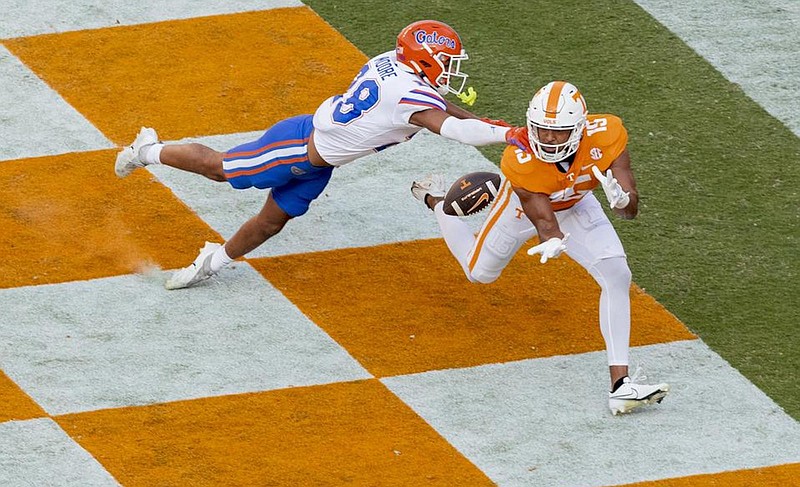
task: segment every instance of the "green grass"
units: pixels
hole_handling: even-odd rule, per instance
[[[800,340],[798,230],[800,215],[800,140],[637,5],[616,0],[550,2],[515,0],[465,7],[470,2],[408,1],[377,10],[371,0],[336,1],[308,0],[308,4],[368,56],[392,49],[398,30],[416,19],[433,18],[447,22],[460,33],[471,60],[464,66],[479,94],[474,112],[520,124],[530,98],[537,88],[553,79],[568,79],[581,89],[592,113],[610,112],[621,116],[630,133],[629,145],[642,199],[640,218],[632,222],[614,221],[627,250],[635,281],[669,309],[709,345],[792,415],[800,420]],[[497,162],[501,147],[484,148],[484,155]]]

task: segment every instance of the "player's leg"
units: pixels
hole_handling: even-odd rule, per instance
[[[558,213],[559,224],[563,232],[571,234],[567,244],[567,254],[586,269],[600,286],[599,320],[601,332],[606,345],[611,382],[612,386],[628,374],[630,325],[630,302],[629,293],[631,281],[631,274],[622,244],[611,223],[594,196],[589,194],[571,209]]]
[[[118,153],[115,165],[115,172],[120,177],[125,177],[138,168],[156,164],[165,164],[183,170],[199,174],[215,181],[226,181],[222,166],[223,154],[201,144],[195,143],[166,145],[160,142],[154,129],[143,127],[132,144],[124,148]]]
[[[477,236],[472,231],[466,223],[457,217],[444,214],[442,204],[437,204],[434,210],[444,238],[451,252],[458,261],[470,282],[490,283],[496,280],[522,245],[535,235],[535,228],[523,213],[519,200],[508,182],[504,182],[501,187]]]
[[[444,239],[451,253],[459,263],[470,281],[476,282],[471,276],[467,265],[468,255],[475,243],[475,236],[470,226],[458,217],[445,214],[443,208],[443,201],[446,191],[444,176],[437,174],[432,174],[413,182],[411,189],[412,195],[430,209],[433,210]]]
[[[138,168],[156,164],[163,164],[182,170],[202,175],[214,181],[223,182],[229,180],[229,168],[241,174],[241,168],[250,163],[261,164],[274,153],[274,149],[283,149],[294,156],[305,155],[308,135],[312,128],[310,116],[302,115],[279,122],[266,131],[259,139],[233,148],[225,153],[220,152],[198,143],[176,144],[165,145],[159,141],[156,131],[151,128],[143,127],[132,144],[124,148],[118,153],[115,166],[115,171],[119,177],[125,177]],[[304,139],[284,138],[307,132]],[[269,145],[277,141],[285,142],[277,148]],[[242,188],[252,186],[246,182],[233,187]]]
[[[292,217],[280,208],[269,193],[267,200],[259,213],[243,224],[231,238],[224,245],[216,243],[207,242],[200,252],[198,256],[192,264],[174,273],[165,283],[165,287],[170,290],[190,287],[211,277],[238,258],[254,249],[279,232]]]
[[[249,253],[280,232],[288,221],[305,213],[309,208],[310,203],[319,196],[329,181],[334,167],[317,168],[306,162],[302,164],[297,163],[282,167],[277,170],[291,172],[291,167],[304,167],[308,169],[307,177],[303,179],[295,179],[274,188],[268,193],[266,202],[259,213],[246,221],[224,245],[207,243],[193,263],[189,266],[176,272],[165,284],[168,290],[190,287],[216,274],[236,259]]]
[[[599,318],[601,332],[606,345],[611,383],[611,394],[609,404],[613,412],[626,412],[640,405],[660,402],[670,387],[665,384],[650,386],[636,383],[638,393],[632,395],[631,385],[634,385],[628,377],[630,326],[630,296],[631,274],[622,244],[614,228],[595,197],[589,194],[571,209],[556,213],[560,227],[566,233],[571,233],[567,245],[567,254],[586,269],[601,287]],[[616,397],[631,395],[621,400]]]
[[[286,183],[275,187],[271,190],[266,202],[259,213],[244,223],[230,239],[226,242],[224,247],[230,259],[234,260],[245,255],[255,249],[282,230],[285,225],[290,219],[301,216],[307,212],[312,201],[318,197],[327,185],[332,175],[333,167],[316,167],[307,162],[296,163],[280,168],[292,174],[292,169],[306,171],[302,176],[291,179]],[[256,178],[256,184],[262,184],[261,180]]]
[[[501,185],[497,196],[492,205],[485,221],[477,235],[473,246],[468,255],[467,268],[472,279],[482,283],[490,283],[496,280],[520,248],[524,244],[536,235],[536,230],[534,226],[523,212],[521,202],[508,181],[504,181]]]
[[[434,203],[433,210],[442,235],[449,250],[458,262],[468,279],[472,282],[477,282],[471,277],[468,266],[468,256],[474,245],[476,239],[472,229],[467,223],[458,217],[445,214],[443,210],[444,203],[439,200]]]
[[[600,328],[606,344],[609,364],[612,368],[612,383],[627,374],[630,327],[630,306],[629,293],[631,276],[623,246],[614,228],[593,194],[589,194],[571,208],[557,213],[560,228],[565,233],[569,233],[570,237],[566,243],[568,255],[586,269],[594,278],[601,287],[600,308]]]
[[[270,192],[264,205],[258,214],[246,221],[225,244],[225,250],[231,260],[241,257],[253,250],[281,231],[285,225],[292,217],[277,204],[271,192]]]
[[[261,189],[272,188],[261,211],[242,225],[225,245],[207,243],[193,264],[175,273],[165,286],[169,289],[189,287],[210,277],[237,258],[241,257],[253,250],[280,231],[289,220],[306,212],[311,201],[320,194],[329,181],[333,168],[312,166],[308,160],[307,143],[312,130],[311,115],[284,120],[273,126],[259,140],[238,146],[225,153],[222,162],[223,177],[235,188],[242,189],[253,187]]]
[[[219,182],[227,181],[223,171],[223,161],[224,153],[220,152],[198,143],[166,145],[157,144],[146,151],[145,158],[153,163],[159,163],[190,172],[202,175],[209,179]]]

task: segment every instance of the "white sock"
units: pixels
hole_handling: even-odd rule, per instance
[[[143,154],[139,154],[146,165],[161,164],[160,158],[160,154],[165,144],[160,143],[156,143],[145,147],[142,150]]]
[[[210,270],[214,273],[216,273],[234,261],[227,253],[223,244],[219,249],[218,248],[212,256],[210,264]]]

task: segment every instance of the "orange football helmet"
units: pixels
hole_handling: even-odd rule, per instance
[[[461,61],[468,59],[458,35],[451,27],[444,23],[431,20],[423,20],[412,23],[402,30],[398,36],[396,50],[398,61],[404,65],[433,87],[442,95],[449,93],[460,94],[464,88],[468,75],[460,71]]]

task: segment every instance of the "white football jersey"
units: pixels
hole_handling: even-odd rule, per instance
[[[373,57],[364,65],[345,93],[331,97],[322,103],[316,111],[313,118],[315,146],[324,160],[334,166],[339,166],[364,156],[408,140],[423,128],[409,123],[412,113],[432,108],[446,110],[446,104],[442,96],[413,73],[404,70],[397,61],[394,50]]]

